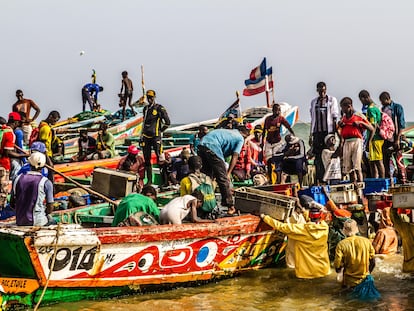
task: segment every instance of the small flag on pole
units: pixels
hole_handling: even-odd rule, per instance
[[[224,111],[220,116],[217,125],[221,125],[227,122],[232,122],[234,121],[238,123],[242,123],[243,120],[241,112],[240,101],[238,97],[235,102]]]
[[[256,95],[263,92],[267,91],[267,92],[273,89],[272,67],[266,69],[266,58],[264,58],[260,65],[253,69],[250,74],[250,78],[245,81],[246,88],[242,91],[244,96],[249,96]]]

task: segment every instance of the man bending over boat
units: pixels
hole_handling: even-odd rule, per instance
[[[212,178],[215,178],[219,186],[222,199],[221,205],[227,207],[228,207],[228,214],[233,215],[236,211],[230,185],[230,181],[231,175],[236,164],[244,143],[244,139],[248,137],[251,132],[244,126],[239,126],[239,130],[221,129],[217,129],[210,132],[202,139],[198,148],[198,155],[201,157],[203,166],[202,171]],[[227,166],[225,159],[231,156],[230,164]]]
[[[82,91],[83,112],[84,112],[86,107],[86,103],[88,103],[91,111],[99,111],[98,98],[98,94],[103,91],[103,87],[95,83],[88,83],[83,86]]]
[[[143,151],[145,162],[146,173],[147,179],[147,183],[151,184],[152,182],[151,150],[153,149],[156,155],[158,165],[159,161],[159,158],[162,151],[162,144],[161,137],[163,132],[167,129],[170,124],[170,120],[166,109],[161,105],[155,102],[156,93],[152,90],[147,90],[146,95],[149,104],[143,108],[143,113],[144,119],[143,124],[141,144]]]
[[[214,222],[214,220],[202,219],[198,217],[198,209],[202,208],[204,197],[201,191],[196,190],[190,195],[186,195],[172,199],[168,204],[163,207],[160,213],[160,220],[161,224],[182,224],[182,221],[189,216],[192,222],[197,223],[207,223]]]
[[[156,198],[156,190],[151,186],[145,186],[142,190],[141,194],[137,193],[133,193],[126,196],[120,203],[116,209],[113,221],[111,226],[132,226],[140,224],[142,222],[138,219],[145,213],[151,215],[158,223],[159,219],[160,212],[155,202]]]
[[[13,182],[10,205],[16,212],[16,224],[19,226],[45,226],[53,224],[57,222],[49,215],[53,210],[53,205],[54,201],[53,194],[53,183],[47,178],[41,175],[41,171],[46,162],[46,157],[43,153],[37,152],[33,152],[28,159],[31,167],[31,170],[25,174],[18,175]]]

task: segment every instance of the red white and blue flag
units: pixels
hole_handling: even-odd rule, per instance
[[[246,88],[242,91],[244,96],[250,96],[258,94],[267,91],[271,90],[273,87],[272,71],[272,67],[266,69],[266,58],[264,58],[260,65],[253,69],[250,74],[250,78],[245,81]]]

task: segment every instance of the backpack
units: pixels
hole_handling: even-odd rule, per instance
[[[381,112],[381,120],[379,124],[378,131],[379,135],[385,140],[392,140],[393,136],[394,136],[395,128],[393,121],[390,116],[386,113],[385,112]]]
[[[33,142],[38,141],[39,135],[39,131],[40,131],[39,127],[37,127],[32,130],[29,140],[28,145],[30,148],[31,146],[33,143]]]
[[[202,210],[209,213],[210,212],[217,206],[214,189],[212,185],[206,181],[207,177],[205,176],[202,181],[202,179],[195,175],[195,174],[192,173],[187,176],[190,180],[192,185],[192,189],[200,191],[204,196],[204,201],[202,206]],[[197,185],[199,186],[194,186]]]
[[[44,122],[42,121],[39,125],[38,127],[33,128],[29,139],[28,145],[30,148],[34,141],[39,141],[39,136],[40,128],[44,126],[46,124],[41,124]]]

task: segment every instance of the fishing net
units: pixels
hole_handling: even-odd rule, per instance
[[[110,114],[109,113],[109,111],[105,110],[101,110],[103,111],[88,111],[82,112],[74,116],[74,118],[77,118],[79,122],[80,121],[91,119],[97,117],[104,115]]]
[[[368,275],[361,283],[357,285],[349,295],[351,299],[356,299],[366,301],[370,301],[380,299],[381,295],[375,286],[374,281],[374,277],[373,279],[372,275]]]

